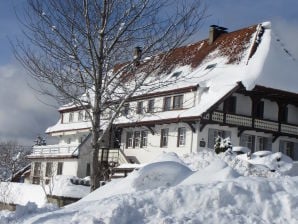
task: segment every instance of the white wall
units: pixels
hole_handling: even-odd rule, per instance
[[[164,152],[175,152],[180,155],[182,155],[190,152],[194,149],[196,142],[196,137],[188,125],[184,123],[180,123],[178,124],[174,124],[156,125],[154,129],[155,133],[153,136],[150,131],[148,131],[148,146],[145,148],[126,148],[126,135],[127,131],[133,131],[148,130],[146,127],[140,128],[132,128],[124,129],[122,133],[121,140],[123,144],[122,148],[126,156],[131,156],[137,158],[139,162],[144,163],[148,162],[154,159]],[[186,127],[186,140],[184,146],[177,147],[177,141],[178,127]],[[169,128],[168,146],[166,147],[160,148],[161,128]]]

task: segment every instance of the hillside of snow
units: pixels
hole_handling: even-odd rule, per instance
[[[263,167],[255,167],[252,171],[247,163],[230,154],[224,154],[216,155],[212,150],[206,150],[199,153],[186,155],[181,159],[175,153],[163,154],[153,162],[132,173],[126,178],[113,181],[91,193],[76,203],[54,211],[52,207],[37,208],[31,204],[24,207],[17,207],[16,212],[0,212],[0,223],[46,223],[50,224],[65,223],[107,223],[111,224],[136,223],[226,223],[298,223],[298,177],[287,176],[277,171],[273,173]]]

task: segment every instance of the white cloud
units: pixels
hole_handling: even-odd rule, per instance
[[[10,64],[8,65],[0,66],[0,100],[1,104],[0,109],[0,140],[5,140],[10,139],[19,141],[19,143],[28,144],[32,143],[37,134],[43,134],[45,129],[49,126],[54,124],[58,119],[58,114],[55,108],[50,107],[40,102],[38,98],[49,101],[50,100],[41,97],[29,87],[27,83],[30,79],[26,72],[16,64]]]

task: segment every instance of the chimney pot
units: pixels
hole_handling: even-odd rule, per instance
[[[136,65],[139,65],[142,55],[142,48],[139,46],[138,46],[134,48],[134,52],[133,57],[134,60]]]

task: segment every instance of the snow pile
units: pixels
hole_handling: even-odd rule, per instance
[[[220,181],[225,181],[227,180],[236,178],[240,176],[238,173],[231,168],[223,161],[219,159],[218,159],[214,161],[208,166],[206,168],[196,172],[185,179],[181,184],[182,185],[205,184]]]
[[[134,178],[132,186],[137,190],[135,191],[150,189],[154,189],[159,187],[164,186],[168,187],[177,185],[179,183],[189,175],[193,172],[187,167],[177,162],[171,161],[162,161],[164,162],[151,163],[134,173]]]
[[[195,153],[185,154],[182,159],[184,163],[188,165],[192,170],[197,171],[195,170],[200,170],[208,166],[216,157],[215,151],[207,149],[204,149],[197,153]]]
[[[270,151],[259,151],[252,154],[252,155],[248,157],[248,156],[244,154],[242,155],[238,155],[237,157],[242,160],[246,161],[251,164],[258,165],[262,165],[267,167],[272,171],[286,172],[292,168],[292,159],[289,157],[285,155],[280,152],[273,153]]]
[[[219,155],[214,154],[210,149],[199,153],[185,156],[179,163],[175,154],[162,155],[153,162],[132,173],[126,178],[113,181],[93,192],[78,202],[56,211],[50,211],[42,214],[38,209],[36,215],[31,214],[22,216],[16,215],[13,223],[44,223],[48,224],[65,223],[108,223],[113,224],[124,223],[198,223],[298,223],[298,177],[278,176],[271,178],[248,176],[243,176],[229,165],[228,155],[223,153]],[[188,164],[194,167],[199,167],[198,171],[193,171],[183,164]],[[10,213],[10,221],[14,215]]]

